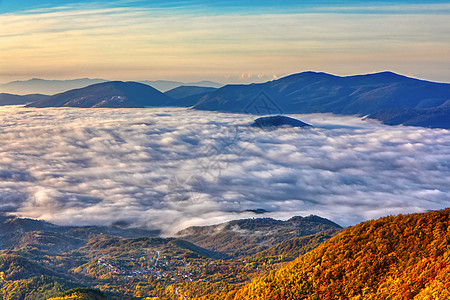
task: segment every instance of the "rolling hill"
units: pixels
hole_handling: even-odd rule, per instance
[[[346,229],[317,248],[299,258],[280,270],[271,272],[242,288],[232,292],[222,298],[239,300],[252,299],[269,299],[273,300],[290,299],[450,299],[450,209],[419,214],[392,216],[362,223]]]
[[[27,279],[23,279],[14,281],[3,281],[0,285],[0,299],[5,299],[37,300],[46,300],[50,297],[54,296],[68,290],[80,287],[80,285],[72,282],[69,282],[63,279],[56,277],[42,275]]]
[[[186,228],[179,235],[207,246],[203,247],[179,238],[139,237],[127,238],[67,227],[62,227],[41,221],[3,216],[1,241],[10,238],[10,246],[0,252],[0,295],[5,299],[46,299],[51,296],[57,299],[74,299],[70,297],[105,297],[109,299],[125,299],[153,297],[157,299],[225,299],[229,300],[264,299],[446,299],[450,298],[450,209],[424,213],[383,217],[343,229],[331,221],[316,216],[296,217],[283,221],[266,218],[237,220],[212,226]],[[81,243],[70,243],[72,247],[57,247],[61,239],[28,239],[29,234],[41,234],[47,232],[78,239]],[[233,256],[227,257],[212,249],[223,250]],[[12,241],[22,241],[13,246]],[[52,242],[55,249],[48,247]]]
[[[44,221],[0,215],[0,250],[31,247],[43,250],[54,252],[66,251],[76,249],[86,243],[89,238],[99,235],[114,236],[124,238],[149,237],[156,237],[160,232],[140,229],[123,229],[118,227],[98,226],[86,226],[82,227],[68,226],[58,226]]]
[[[104,300],[108,299],[100,290],[85,288],[75,288],[64,292],[60,294],[55,297],[50,298],[47,300]]]
[[[115,81],[91,85],[84,88],[72,90],[46,98],[28,105],[28,107],[36,107],[40,108],[47,107],[71,107],[94,108],[101,108],[105,107],[112,108],[139,108],[157,106],[167,106],[172,99],[155,89],[147,85],[135,82],[128,82]]]
[[[337,230],[342,228],[333,222],[317,216],[313,216],[303,217],[297,216],[285,221],[277,220],[270,218],[242,219],[216,225],[196,227],[189,227],[177,233],[175,237],[185,240],[207,249],[227,253],[232,256],[237,257],[244,255],[251,255],[263,250],[267,249],[279,243],[292,238],[307,236],[332,229]]]
[[[342,77],[324,73],[310,72],[303,72],[265,83],[245,85],[227,85],[211,93],[198,97],[195,109],[205,110],[262,114],[325,113],[366,116],[378,119],[388,124],[400,124],[431,127],[450,128],[449,104],[450,100],[450,83],[436,83],[407,77],[390,72],[384,72],[372,74]]]
[[[64,80],[50,80],[37,78],[20,81],[15,81],[3,84],[0,84],[0,91],[7,93],[22,95],[29,94],[41,94],[52,95],[70,90],[83,88],[91,85],[110,81],[110,80],[95,78],[97,79],[83,78]],[[195,86],[219,88],[223,86],[223,84],[210,81],[187,82],[189,83],[176,81],[162,80],[144,80],[139,82],[153,87],[158,90],[163,92],[181,86]]]
[[[275,116],[269,116],[257,118],[251,125],[253,127],[268,128],[281,127],[285,126],[292,127],[305,128],[312,127],[312,126],[299,120],[292,118],[284,116],[277,115]]]
[[[219,88],[223,86],[223,84],[215,82],[209,81],[186,82],[175,81],[163,80],[145,80],[143,81],[138,81],[141,83],[149,85],[159,90],[159,91],[166,92],[170,90],[175,89],[178,87],[185,86],[194,86],[198,87],[215,88],[215,89]]]
[[[339,226],[325,219],[317,217],[295,217],[288,221],[280,221],[266,218],[260,219],[237,220],[229,223],[231,231],[239,228],[240,235],[228,234],[226,229],[223,236],[232,238],[224,247],[233,247],[234,259],[225,253],[205,248],[177,237],[169,238],[156,237],[158,232],[135,229],[124,229],[116,227],[89,226],[85,227],[61,226],[38,220],[18,218],[0,214],[0,299],[47,299],[52,296],[58,299],[74,299],[69,297],[96,296],[91,289],[77,289],[81,287],[100,289],[108,299],[138,299],[148,297],[160,297],[158,299],[177,299],[182,295],[204,297],[230,290],[249,282],[251,278],[261,275],[293,259],[298,255],[318,246],[320,242],[328,239],[340,231]],[[286,240],[300,232],[305,235],[315,233],[300,240],[278,245],[277,240]],[[197,227],[188,231],[208,232],[213,227],[205,228]],[[267,249],[267,255],[252,256],[261,249]]]
[[[199,97],[211,92],[212,92],[218,89],[211,87],[193,86],[180,86],[163,93],[173,99],[170,103],[171,106],[186,107],[190,107],[194,105]]]
[[[192,96],[197,95],[204,95],[214,91],[218,89],[216,88],[211,87],[193,86],[180,86],[165,92],[163,93],[170,97],[174,99],[181,99]]]

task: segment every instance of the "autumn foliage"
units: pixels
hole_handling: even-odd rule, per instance
[[[413,299],[450,299],[450,209],[419,214],[392,216],[373,221],[368,221],[347,229],[314,250],[300,257],[285,267],[277,271],[273,271],[240,289],[231,292],[222,297],[228,300],[259,299],[279,300],[284,299]]]
[[[93,289],[87,288],[76,288],[65,292],[55,297],[47,299],[50,300],[103,300],[107,299],[101,291]]]

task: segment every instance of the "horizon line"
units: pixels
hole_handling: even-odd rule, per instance
[[[343,78],[348,77],[371,75],[386,73],[391,73],[396,75],[419,80],[437,83],[450,84],[450,82],[434,80],[422,77],[420,74],[405,74],[387,69],[380,71],[376,71],[365,73],[359,73],[339,74],[330,72],[313,70],[306,70],[289,74],[285,74],[279,75],[270,80],[265,79],[252,81],[246,81],[242,80],[241,82],[232,81],[224,82],[208,79],[193,80],[161,79],[111,79],[96,77],[78,77],[63,79],[52,78],[36,77],[32,77],[28,79],[19,79],[0,83],[0,85],[7,85],[15,83],[22,83],[29,82],[34,80],[51,81],[66,82],[80,80],[102,80],[106,82],[116,81],[129,82],[168,82],[188,84],[193,83],[208,82],[226,85],[231,84],[241,84],[264,83],[281,79],[287,77],[300,74],[307,73],[325,74]]]

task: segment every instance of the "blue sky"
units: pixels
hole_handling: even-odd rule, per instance
[[[0,0],[0,13],[16,12],[37,9],[42,9],[76,4],[81,5],[86,5],[93,4],[98,5],[102,4],[109,7],[159,8],[176,9],[186,12],[199,11],[206,13],[214,13],[218,14],[231,13],[245,13],[282,12],[286,13],[299,12],[313,12],[324,11],[337,13],[343,12],[342,8],[347,8],[344,12],[372,13],[377,12],[389,13],[392,6],[403,6],[402,9],[410,11],[405,5],[414,5],[421,4],[425,5],[436,4],[448,4],[449,1],[438,0],[430,1],[422,1],[400,0],[394,1],[390,0],[362,1],[346,1],[330,0],[326,1],[298,0],[283,0],[279,1],[257,0],[240,1],[234,0],[230,0],[226,1],[220,0],[214,2],[201,0],[178,0],[156,1],[132,0],[114,1],[96,0],[98,1],[86,0],[57,0],[51,1],[29,0]],[[412,9],[416,12],[420,12],[420,9]],[[387,6],[391,8],[386,10]]]
[[[256,1],[137,1],[129,0],[107,1],[74,1],[0,0],[0,82],[32,78],[65,79],[83,77],[99,77],[108,79],[141,80],[169,79],[186,81],[207,79],[226,83],[263,81],[306,70],[322,71],[342,75],[367,73],[388,70],[425,79],[450,82],[450,12],[449,1]]]

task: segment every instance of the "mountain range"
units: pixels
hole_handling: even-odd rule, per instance
[[[74,89],[85,87],[90,85],[105,82],[109,80],[98,79],[83,78],[68,80],[49,80],[37,78],[27,80],[23,81],[14,81],[4,84],[0,84],[0,91],[8,93],[23,95],[28,94],[34,94],[36,93],[41,94],[52,95],[58,93],[64,92],[69,90]]]
[[[207,227],[192,227],[185,230],[176,237],[160,238],[157,232],[140,229],[126,229],[108,226],[88,226],[84,227],[60,226],[38,220],[18,218],[0,214],[0,299],[47,299],[51,297],[58,299],[91,299],[81,298],[83,294],[96,294],[99,288],[106,299],[142,299],[146,297],[160,297],[158,299],[176,299],[186,292],[193,292],[198,296],[232,290],[236,287],[249,282],[251,278],[259,275],[316,247],[342,230],[338,225],[328,220],[316,216],[304,217],[294,217],[286,222],[267,218],[238,220]],[[230,238],[224,248],[228,253],[216,251],[211,238]],[[199,245],[187,241],[191,232],[199,232],[196,241]],[[211,229],[220,229],[219,236],[210,236]],[[267,253],[257,257],[252,253],[260,253],[263,248]],[[289,238],[300,234],[300,238]],[[210,286],[209,290],[204,288],[205,284]]]
[[[95,78],[97,79],[84,78],[65,80],[49,80],[37,78],[23,81],[15,81],[3,84],[0,84],[0,92],[22,95],[29,94],[39,94],[52,95],[74,89],[82,88],[94,84],[106,82],[111,80]],[[180,86],[197,86],[218,88],[223,86],[223,84],[210,81],[186,82],[162,80],[149,81],[149,80],[140,81],[138,82],[149,85],[163,92],[173,89]]]
[[[248,113],[259,115],[301,114],[310,113],[329,113],[358,116],[377,119],[389,125],[407,125],[450,129],[450,84],[431,82],[407,77],[390,72],[341,77],[324,73],[310,72],[303,72],[265,83],[245,85],[227,85],[217,89],[199,86],[182,86],[168,91],[164,94],[144,84],[133,82],[105,82],[55,95],[30,105],[36,107],[63,106],[88,107],[126,107],[171,106],[190,107],[201,110]]]
[[[150,86],[141,83],[131,82],[112,81],[91,85],[84,88],[72,90],[59,94],[54,95],[28,105],[28,107],[36,107],[40,108],[47,107],[71,107],[94,108],[110,107],[111,108],[139,108],[155,106],[167,106],[172,99],[159,91]]]
[[[3,299],[107,299],[224,299],[228,300],[265,299],[277,300],[304,299],[450,299],[450,230],[450,208],[423,213],[383,217],[343,229],[333,222],[316,216],[296,217],[283,221],[266,218],[237,220],[211,226],[188,228],[179,232],[175,238],[145,237],[129,237],[133,229],[122,230],[93,227],[62,227],[41,221],[0,216],[0,240],[10,239],[9,244],[3,242],[0,253],[0,294]],[[222,247],[230,256],[213,250]],[[208,248],[202,247],[183,239],[189,239]],[[310,235],[290,238],[299,234],[314,233]],[[68,247],[58,246],[65,243],[72,245]],[[53,238],[60,233],[64,238]]]
[[[265,83],[245,85],[228,85],[217,90],[197,98],[193,109],[232,112],[242,112],[260,114],[293,114],[316,113],[330,113],[350,115],[366,116],[380,120],[387,124],[394,125],[402,124],[429,127],[450,128],[450,84],[431,82],[407,77],[390,72],[385,72],[363,75],[341,77],[324,73],[310,72],[303,72]]]

